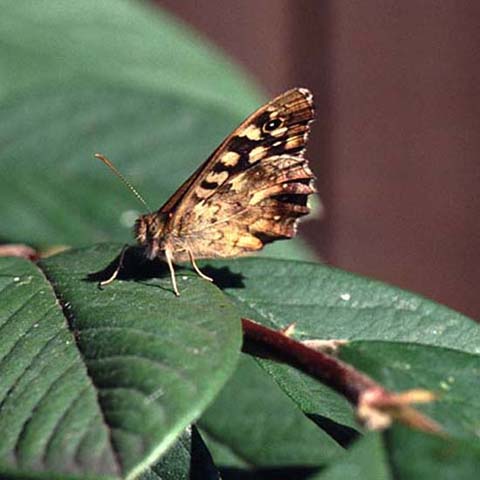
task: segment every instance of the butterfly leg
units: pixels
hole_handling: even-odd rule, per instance
[[[165,249],[165,256],[170,272],[172,287],[176,296],[180,296],[180,294],[177,285],[174,268],[173,265],[173,258],[170,250],[169,249]]]
[[[101,281],[98,283],[98,287],[101,288],[111,283],[117,278],[120,271],[123,265],[123,262],[126,250],[128,249],[128,245],[124,245],[121,251],[119,256],[119,260],[117,266],[115,270],[112,274],[107,280]]]
[[[209,277],[206,275],[201,271],[196,263],[194,256],[191,250],[189,248],[188,251],[188,256],[189,254],[190,261],[196,273],[202,278],[208,281],[213,282],[213,278]]]

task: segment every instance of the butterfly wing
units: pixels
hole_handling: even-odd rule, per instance
[[[308,213],[307,196],[315,191],[312,182],[313,176],[303,155],[314,113],[312,94],[307,90],[298,88],[286,92],[259,109],[244,121],[217,149],[212,155],[177,191],[159,211],[171,215],[167,227],[176,259],[185,259],[180,250],[186,247],[192,251],[196,257],[233,256],[262,248],[264,244],[282,238],[289,238],[295,235],[298,218]]]
[[[181,254],[181,245],[187,246],[197,258],[232,257],[261,249],[266,243],[295,236],[298,219],[309,212],[307,197],[315,191],[312,183],[313,175],[309,168],[305,159],[283,155],[270,157],[259,163],[247,171],[226,182],[207,200],[195,205],[183,220],[177,249],[181,256],[175,255],[178,260],[187,258]]]

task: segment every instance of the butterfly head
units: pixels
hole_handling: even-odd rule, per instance
[[[139,217],[135,223],[135,236],[138,243],[146,248],[146,254],[149,259],[154,259],[163,249],[163,234],[168,215],[163,213],[156,212],[154,213],[146,214]]]

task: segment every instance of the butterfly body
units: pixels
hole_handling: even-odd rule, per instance
[[[314,114],[313,97],[307,89],[297,88],[285,92],[250,115],[213,153],[158,211],[140,216],[135,225],[135,236],[139,244],[145,247],[147,257],[152,259],[158,256],[166,259],[170,267],[174,289],[178,295],[172,262],[190,260],[197,272],[205,278],[194,262],[196,258],[233,257],[260,250],[266,243],[295,236],[299,218],[309,213],[308,196],[315,192],[313,181],[314,177],[304,156],[304,151]]]

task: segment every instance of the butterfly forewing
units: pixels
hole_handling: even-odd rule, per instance
[[[309,90],[303,88],[291,89],[260,108],[246,119],[213,153],[170,198],[159,210],[164,213],[175,212],[177,219],[194,202],[207,198],[222,184],[228,179],[250,167],[258,161],[267,156],[279,155],[285,153],[298,156],[302,156],[308,138],[309,124],[314,118],[313,98]],[[269,121],[283,121],[281,127],[269,131],[266,127]]]
[[[312,95],[305,89],[293,89],[276,98],[252,114],[223,142],[206,162],[193,174],[161,209],[161,213],[168,213],[170,218],[166,226],[167,242],[171,244],[175,260],[185,260],[187,248],[197,257],[234,256],[262,248],[264,244],[282,238],[289,238],[295,235],[298,218],[308,213],[307,196],[315,191],[312,182],[313,176],[303,155],[309,131],[309,125],[314,115]]]

